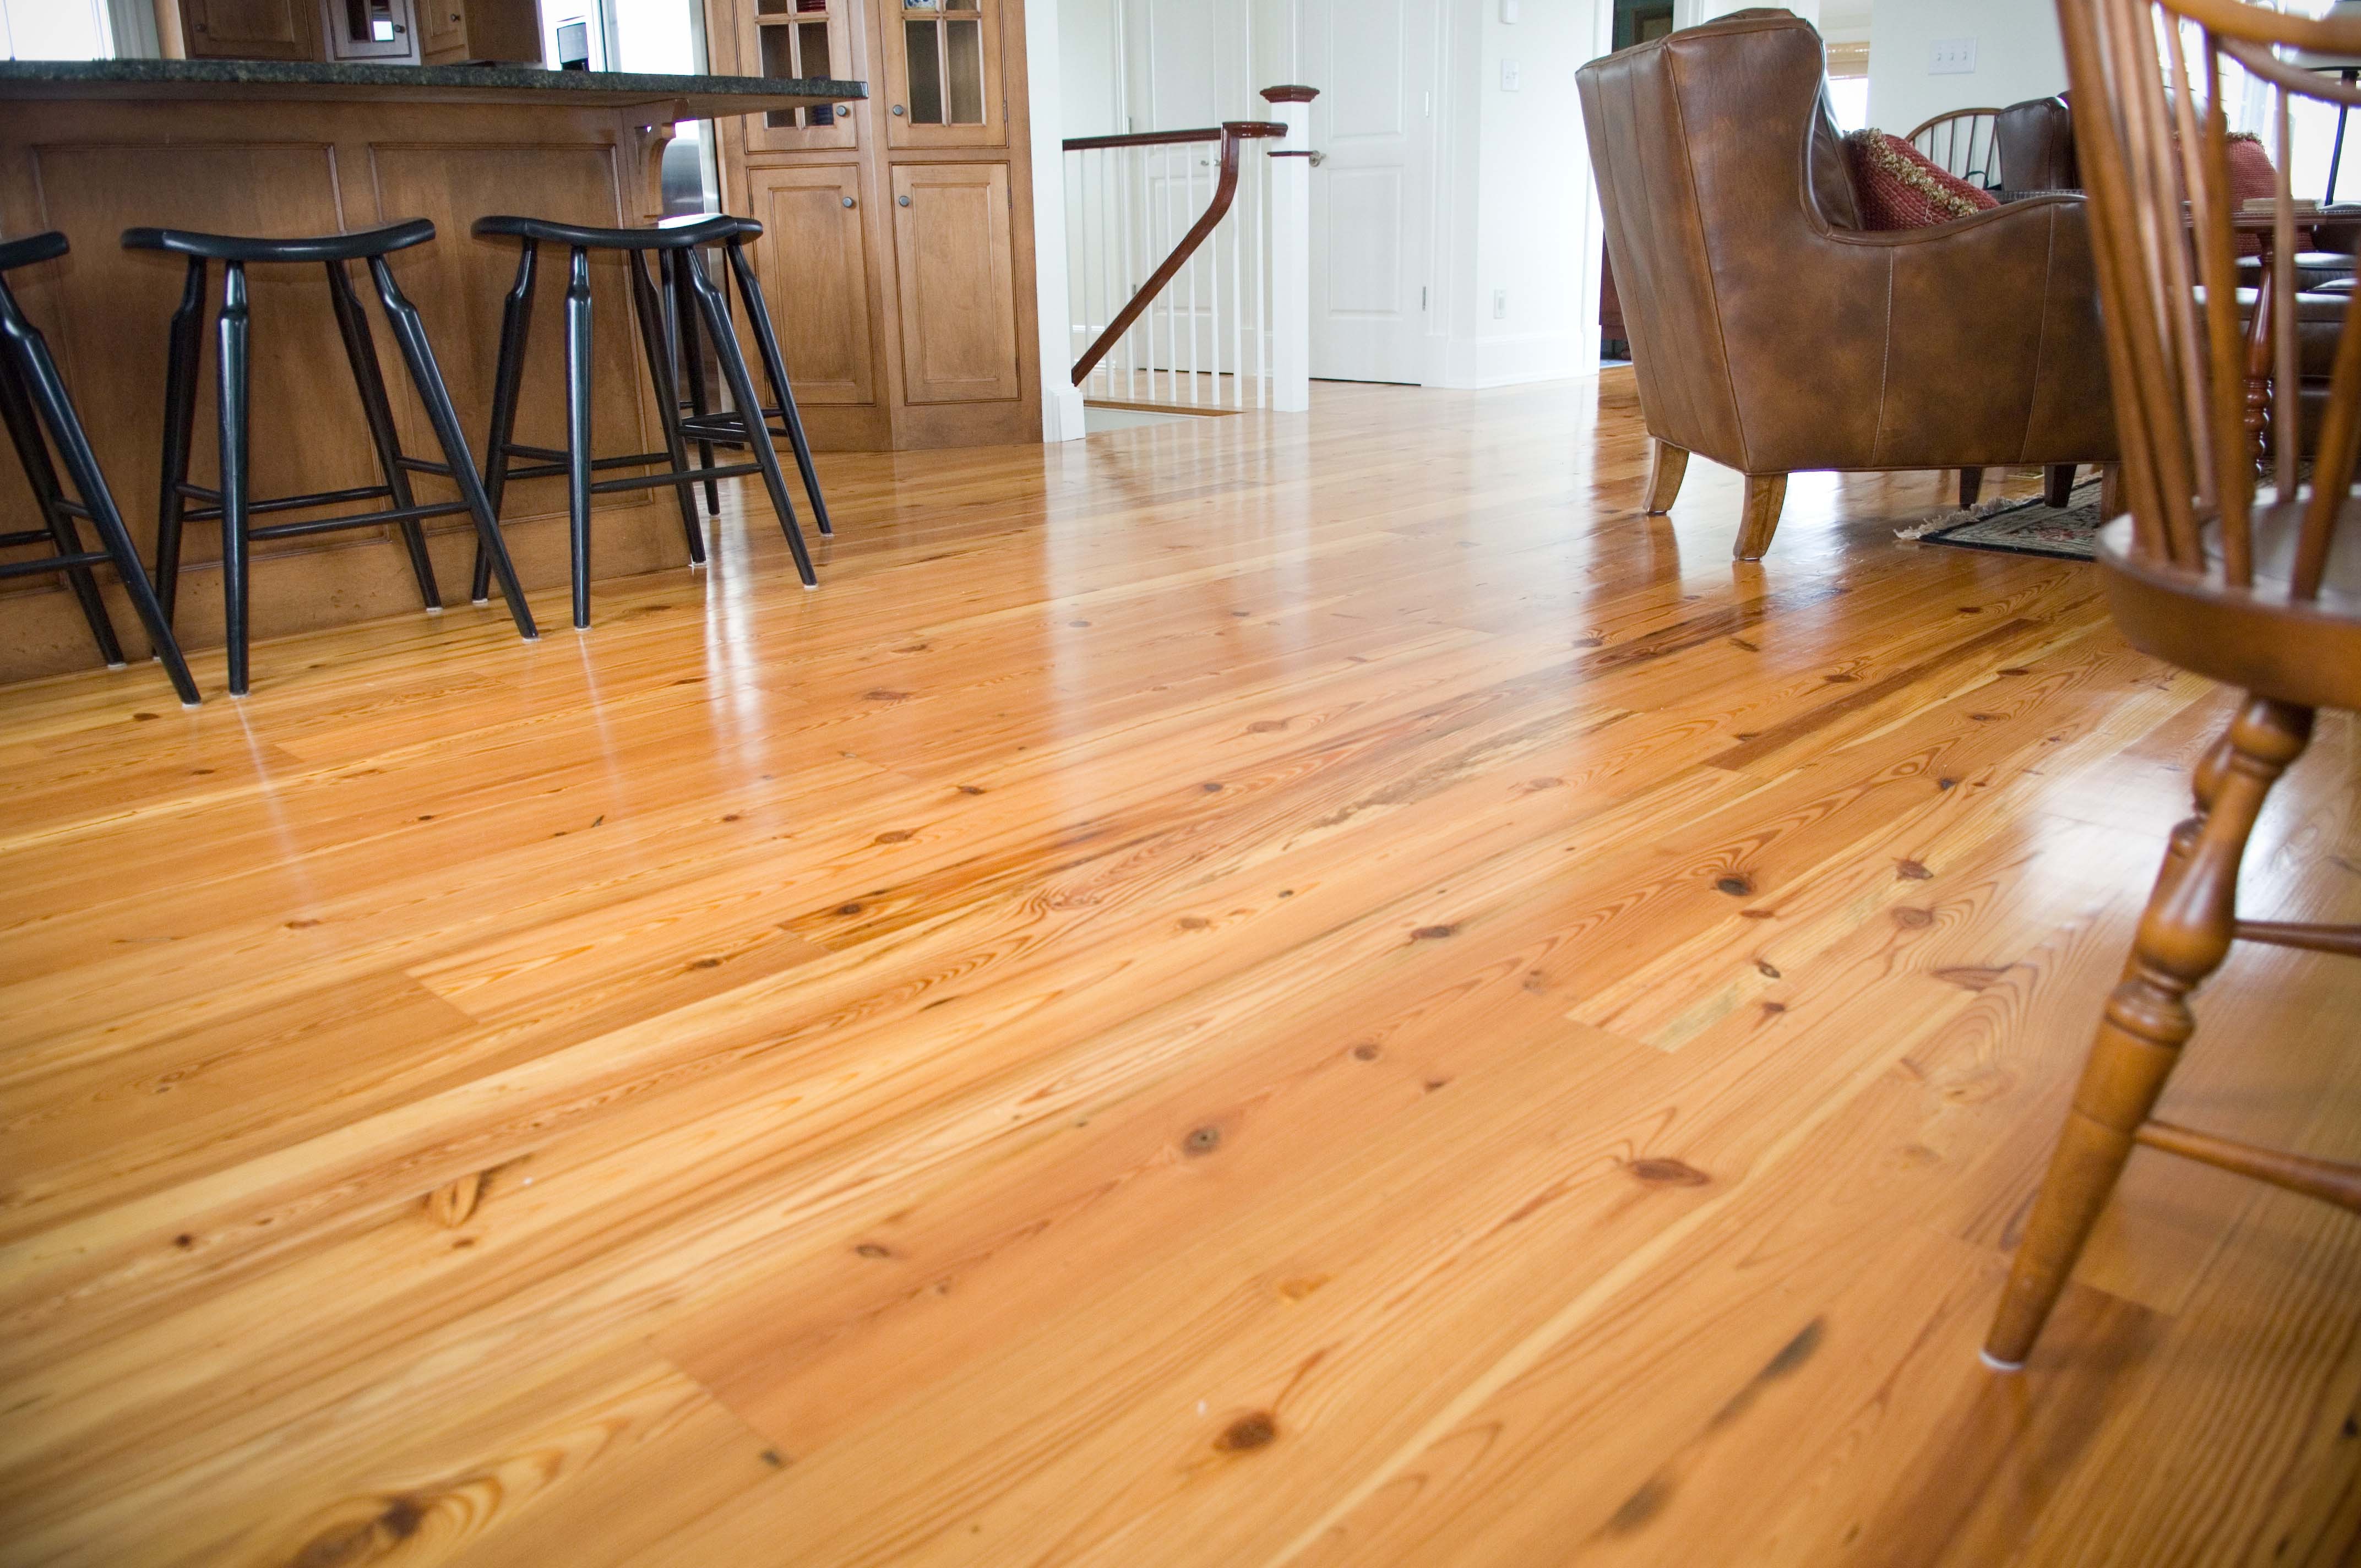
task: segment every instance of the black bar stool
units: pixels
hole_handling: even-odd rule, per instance
[[[189,258],[186,286],[171,322],[158,540],[158,590],[167,616],[174,607],[183,521],[219,519],[222,528],[230,692],[240,696],[247,692],[247,602],[250,541],[397,523],[425,606],[438,611],[442,605],[419,522],[433,517],[466,513],[475,521],[479,555],[488,552],[519,633],[530,641],[538,634],[423,325],[393,278],[386,256],[434,238],[433,223],[421,219],[361,232],[300,238],[256,238],[147,227],[126,230],[124,247],[170,252]],[[323,264],[344,345],[383,477],[383,484],[258,500],[249,495],[247,264]],[[346,269],[352,260],[368,261],[379,300],[445,456],[439,463],[402,454],[369,325]],[[208,266],[224,263],[222,304],[217,322],[220,490],[204,489],[187,481],[202,345]],[[392,506],[365,512],[263,526],[249,522],[254,515],[380,499]],[[418,503],[409,483],[413,472],[447,477],[461,492],[456,502]]]
[[[569,482],[574,625],[589,625],[589,498],[594,494],[666,486],[675,488],[693,564],[705,562],[705,546],[694,495],[697,482],[760,473],[806,588],[817,587],[816,574],[770,441],[736,441],[726,428],[704,419],[683,421],[666,312],[642,255],[654,250],[678,269],[697,319],[682,335],[694,337],[700,323],[737,408],[759,409],[750,376],[728,318],[724,297],[704,269],[694,247],[728,239],[740,220],[722,214],[639,228],[598,228],[514,215],[491,215],[472,225],[476,236],[513,237],[523,241],[519,270],[506,302],[488,453],[487,488],[497,505],[508,480],[565,474]],[[642,350],[654,388],[666,450],[595,458],[591,425],[591,295],[588,254],[593,248],[627,252]],[[534,288],[537,247],[543,242],[568,247],[570,254],[566,310],[567,447],[563,451],[522,445],[512,439]],[[693,432],[708,443],[750,445],[752,463],[691,467],[686,444]],[[594,482],[595,470],[656,467],[653,473]],[[533,459],[534,466],[511,467],[516,456]],[[475,580],[483,582],[485,565],[478,560]],[[759,300],[742,278],[741,293]]]
[[[5,279],[7,271],[65,256],[70,248],[65,235],[50,232],[0,245],[0,411],[46,525],[40,529],[0,533],[0,545],[52,544],[56,554],[0,565],[0,577],[60,571],[67,576],[103,657],[110,668],[123,668],[125,657],[90,568],[112,562],[183,706],[198,707],[200,696],[155,590],[137,554],[45,339],[22,313]],[[92,521],[104,548],[94,552],[82,551],[75,518]],[[50,459],[52,441],[80,499],[67,499]]]
[[[732,230],[723,241],[729,274],[736,280],[774,401],[760,411],[763,422],[779,421],[767,433],[788,438],[820,533],[831,537],[833,530],[775,333],[755,275],[744,253],[744,241],[761,237],[765,231],[756,219],[731,216]],[[746,446],[744,419],[735,412],[717,414],[708,410],[701,347],[696,334],[679,341],[686,356],[686,373],[693,418],[683,424],[698,442],[702,460],[709,466],[714,444]],[[669,339],[676,337],[670,325],[677,302],[678,314],[694,315],[694,307],[685,270],[675,267],[674,252],[662,253]],[[708,511],[719,513],[718,487],[708,480],[705,488]]]

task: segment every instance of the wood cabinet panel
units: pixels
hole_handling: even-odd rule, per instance
[[[861,202],[861,170],[855,163],[760,169],[749,171],[747,205],[765,227],[765,236],[752,251],[767,308],[773,316],[797,400],[806,405],[862,405],[876,401],[871,263]]]
[[[389,261],[403,289],[426,318],[445,382],[457,407],[488,409],[491,401],[503,309],[519,258],[518,244],[469,238],[469,225],[487,213],[522,210],[562,221],[607,225],[636,221],[625,209],[613,148],[604,144],[517,146],[387,143],[369,148],[377,222],[423,216],[437,225],[437,242],[399,253]],[[661,447],[632,312],[627,260],[620,252],[592,252],[594,430],[597,452],[645,451]],[[564,344],[565,247],[542,249],[515,436],[526,444],[559,449],[566,445]],[[516,482],[502,508],[511,520],[562,513],[566,504],[562,477]],[[422,409],[403,385],[395,402],[406,449],[430,452],[434,438]],[[652,491],[594,498],[597,508],[646,505]],[[465,528],[465,520],[445,519],[434,526]],[[317,293],[316,271],[303,269],[303,279]],[[480,444],[483,430],[471,427],[468,439]]]
[[[1009,170],[999,162],[897,166],[893,171],[901,345],[906,398],[912,403],[1004,400],[1021,396],[1011,242]]]
[[[323,58],[323,46],[317,0],[182,0],[183,38],[190,59],[264,59],[311,61]]]
[[[539,10],[535,0],[418,0],[425,11],[423,48],[425,63],[485,61],[539,64],[544,58]]]

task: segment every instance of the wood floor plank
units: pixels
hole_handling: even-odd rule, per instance
[[[1139,427],[1053,446],[822,457],[839,535],[818,545],[824,591],[801,591],[776,532],[730,492],[706,570],[596,584],[596,630],[520,643],[495,606],[306,634],[258,647],[255,694],[179,711],[148,668],[45,679],[0,695],[0,1563],[134,1564],[1304,1563],[2338,1563],[2361,1550],[2361,1334],[2352,1316],[2361,1225],[2213,1172],[2140,1156],[2029,1372],[1996,1378],[1971,1353],[2187,778],[2234,699],[2128,652],[2085,565],[1895,543],[1893,530],[1945,505],[1944,476],[1797,476],[1772,555],[1733,567],[1740,477],[1700,462],[1671,518],[1638,513],[1646,448],[1628,370],[1590,381],[1466,393],[1323,384],[1312,412]],[[2243,947],[2198,1003],[2204,1026],[2169,1102],[2194,1124],[2350,1158],[2361,1083],[2336,1026],[2361,1008],[2361,969]],[[2361,724],[2327,715],[2257,830],[2243,894],[2273,917],[2361,921]],[[480,1201],[446,1226],[426,1199],[455,1180]]]

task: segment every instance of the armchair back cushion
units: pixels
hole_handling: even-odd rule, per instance
[[[1752,9],[1590,62],[1577,74],[1586,124],[1648,429],[1659,439],[1751,474],[2112,460],[2115,450],[2087,225],[2079,198],[2034,199],[1928,229],[1866,232],[1825,91],[1822,45],[1815,29],[1787,12]]]
[[[2054,95],[2015,104],[1998,111],[1994,133],[2004,192],[2070,191],[2081,189],[2070,110],[2062,97]]]

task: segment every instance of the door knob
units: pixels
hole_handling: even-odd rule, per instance
[[[855,198],[849,196],[844,196],[841,203],[844,208],[851,209],[855,206]]]
[[[1326,153],[1317,150],[1313,150],[1309,153],[1309,159],[1312,167],[1317,168],[1326,161]]]
[[[898,197],[897,202],[898,205],[905,208],[911,206],[912,203],[910,196],[906,194]]]
[[[890,112],[893,115],[901,116],[906,114],[905,106],[897,104],[893,105]]]

